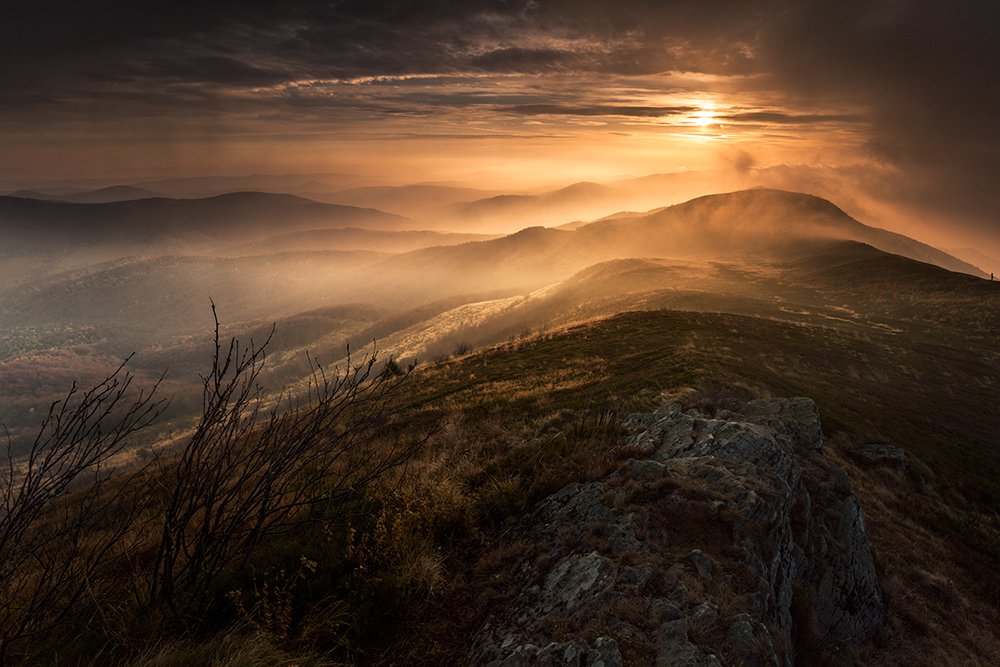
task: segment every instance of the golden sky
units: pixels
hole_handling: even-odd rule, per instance
[[[529,187],[687,170],[718,171],[721,187],[761,184],[825,195],[850,212],[945,245],[984,245],[1000,255],[1000,130],[1000,72],[995,45],[1000,42],[1000,2],[947,3],[907,0],[794,1],[790,0],[573,1],[562,0],[197,2],[192,0],[88,3],[40,0],[3,3],[0,14],[0,190],[43,180],[101,178],[140,183],[143,179],[218,174],[338,172],[386,183],[445,181]]]

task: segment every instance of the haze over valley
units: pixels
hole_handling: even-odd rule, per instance
[[[984,271],[930,245],[856,221],[831,202],[806,194],[760,189],[710,195],[645,212],[623,211],[594,220],[572,220],[596,188],[605,196],[616,187],[583,184],[549,194],[511,196],[522,213],[540,202],[563,202],[565,224],[502,233],[519,219],[502,194],[460,205],[474,213],[431,222],[353,205],[319,203],[297,195],[239,192],[198,199],[148,198],[118,202],[81,203],[7,196],[0,199],[4,253],[0,259],[5,423],[17,443],[30,436],[36,415],[62,394],[67,378],[93,382],[126,360],[151,383],[162,374],[177,394],[172,414],[191,406],[212,331],[211,303],[216,304],[224,332],[264,340],[273,323],[270,370],[273,389],[300,379],[306,353],[329,364],[343,364],[349,346],[356,354],[377,350],[400,361],[430,361],[463,346],[482,347],[627,310],[669,308],[733,312],[849,328],[915,326],[945,333],[959,324],[965,336],[986,340],[998,325],[994,286]],[[420,200],[435,199],[430,211],[456,210],[454,188],[420,188]],[[378,195],[389,203],[413,199],[413,187],[379,189]],[[485,228],[480,211],[499,202],[498,223],[489,233],[461,231]],[[545,215],[557,215],[560,205],[545,203]]]

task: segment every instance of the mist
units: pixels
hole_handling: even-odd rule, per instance
[[[194,410],[214,324],[211,307],[215,303],[224,334],[260,344],[271,336],[266,380],[274,390],[297,383],[309,373],[309,359],[344,366],[348,355],[377,351],[386,358],[438,363],[456,352],[513,342],[553,329],[635,308],[678,307],[755,313],[763,303],[780,304],[813,278],[802,274],[811,257],[845,265],[871,254],[889,253],[981,278],[984,271],[930,245],[856,220],[832,202],[815,196],[771,189],[754,189],[683,199],[717,183],[718,174],[685,172],[528,191],[429,185],[363,187],[325,193],[325,203],[302,196],[301,189],[318,187],[314,177],[257,178],[257,182],[301,193],[215,193],[233,182],[187,180],[183,187],[208,190],[212,196],[195,199],[160,197],[80,204],[80,194],[0,198],[0,232],[4,239],[0,268],[0,382],[5,423],[17,448],[26,443],[41,413],[74,381],[95,382],[127,359],[139,382],[151,387],[163,373],[173,402],[167,416],[178,419]],[[802,171],[743,169],[743,177],[790,181]],[[866,211],[859,198],[847,198],[851,205]]]

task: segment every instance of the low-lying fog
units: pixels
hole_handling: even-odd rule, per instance
[[[265,380],[274,388],[295,383],[308,371],[305,351],[325,364],[342,363],[348,344],[360,355],[377,347],[382,355],[428,362],[462,349],[506,341],[556,326],[633,308],[674,307],[758,311],[767,303],[818,299],[823,290],[804,289],[819,268],[843,265],[889,252],[982,278],[983,271],[928,245],[857,222],[832,203],[812,196],[761,189],[709,196],[678,204],[680,194],[699,185],[691,174],[633,179],[610,185],[585,183],[544,192],[513,193],[448,186],[370,187],[300,195],[238,192],[197,199],[174,199],[141,188],[69,195],[26,193],[0,199],[0,413],[16,453],[29,443],[49,405],[63,397],[75,380],[83,388],[97,383],[127,358],[138,385],[148,386],[166,372],[160,391],[173,400],[166,417],[182,417],[199,409],[198,376],[210,361],[214,300],[224,334],[260,343],[275,326]]]

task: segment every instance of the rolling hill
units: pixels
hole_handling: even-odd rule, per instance
[[[641,254],[642,247],[651,247],[658,253],[679,257],[694,254],[707,257],[740,254],[749,260],[755,255],[775,257],[799,241],[814,239],[839,239],[861,241],[887,252],[938,265],[950,270],[985,277],[982,271],[937,249],[904,236],[862,224],[849,216],[830,202],[814,196],[769,189],[755,189],[719,195],[705,196],[642,216],[617,218],[599,221],[577,229],[585,235],[618,243],[621,255]]]
[[[192,323],[187,315],[212,296],[229,307],[230,317],[239,321],[290,315],[319,305],[370,302],[399,312],[444,299],[471,294],[526,295],[612,260],[658,259],[657,267],[640,272],[658,286],[674,271],[675,288],[740,294],[763,299],[809,290],[813,302],[835,281],[839,292],[851,291],[853,302],[878,303],[879,290],[896,290],[919,281],[922,296],[907,307],[899,299],[890,317],[948,317],[961,322],[961,309],[978,300],[978,293],[949,301],[955,279],[948,271],[931,271],[927,261],[976,275],[975,269],[937,250],[901,236],[864,226],[821,198],[772,190],[754,190],[700,198],[645,215],[604,219],[571,231],[537,227],[492,240],[461,242],[469,237],[353,229],[303,231],[224,249],[220,255],[141,257],[19,283],[16,289],[0,290],[0,305],[11,324],[39,326],[65,322],[86,323],[116,322],[129,328],[178,334]],[[263,236],[274,220],[307,227],[319,216],[366,220],[376,225],[401,224],[402,218],[369,210],[316,204],[293,197],[245,193],[204,200],[149,200],[94,206],[30,202],[36,224],[31,229],[37,244],[73,246],[87,228],[96,238],[147,239],[197,230],[219,240]],[[870,258],[857,246],[829,247],[848,238],[884,251]],[[80,207],[90,215],[71,227],[66,207]],[[139,230],[129,226],[140,212],[150,216]],[[974,277],[967,278],[974,292],[991,288]],[[993,321],[989,315],[974,330],[987,332]],[[884,256],[884,252],[909,256],[910,263]],[[27,200],[0,200],[16,209]],[[611,293],[592,279],[594,293]],[[827,274],[802,271],[826,265]],[[106,219],[97,212],[111,210],[119,214]],[[409,246],[439,244],[405,252]],[[164,224],[151,224],[158,214]],[[847,262],[853,252],[860,261]]]
[[[370,186],[334,192],[301,193],[301,196],[321,202],[344,205],[372,208],[423,220],[426,225],[433,225],[435,221],[435,211],[449,205],[496,196],[496,192],[472,188],[426,184],[404,186]]]
[[[390,232],[349,227],[334,229],[316,229],[279,235],[251,243],[240,244],[221,249],[216,254],[229,256],[269,254],[302,250],[338,250],[342,251],[365,250],[393,253],[400,253],[435,246],[449,246],[495,238],[491,235],[477,234],[445,233],[425,231],[400,231]]]
[[[46,201],[60,201],[74,203],[108,203],[120,201],[130,201],[139,199],[158,198],[166,197],[164,193],[128,185],[119,185],[93,190],[73,191],[55,194],[51,194],[30,190],[24,190],[8,193],[10,197],[34,199]]]
[[[465,228],[508,233],[528,226],[565,224],[569,221],[590,220],[614,214],[623,210],[644,211],[685,201],[696,195],[717,191],[721,188],[738,186],[730,174],[712,171],[687,171],[632,178],[624,178],[608,184],[580,182],[564,187],[531,192],[499,193],[443,203],[439,208],[430,210],[420,217],[430,225],[461,225]]]
[[[55,252],[65,249],[127,242],[149,244],[183,240],[190,244],[208,246],[261,240],[279,229],[289,232],[337,227],[357,227],[386,230],[414,229],[417,225],[411,219],[370,209],[318,203],[295,196],[248,192],[242,192],[201,199],[170,199],[158,198],[106,203],[79,204],[8,197],[0,197],[0,233],[5,241],[2,252],[4,256],[33,253]]]
[[[165,193],[134,186],[111,186],[106,188],[83,192],[64,195],[59,198],[60,200],[73,203],[110,203],[114,202],[166,197]]]

